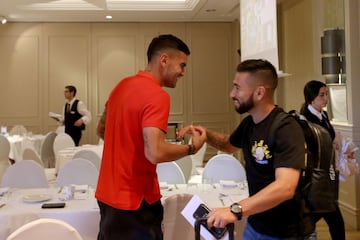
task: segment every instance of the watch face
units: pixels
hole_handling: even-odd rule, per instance
[[[240,213],[241,211],[241,207],[238,205],[236,204],[232,206],[231,209],[234,213]]]

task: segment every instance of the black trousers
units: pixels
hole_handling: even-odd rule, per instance
[[[123,210],[114,208],[99,201],[98,202],[101,217],[100,222],[100,229],[97,240],[163,240],[163,235],[161,226],[163,218],[163,207],[160,200],[152,205],[143,200],[139,209],[137,210]]]
[[[65,133],[69,134],[73,140],[75,144],[75,146],[79,146],[79,143],[81,139],[82,135],[82,131],[79,129],[74,129],[76,130],[71,129],[67,129],[66,127],[65,132]]]
[[[339,206],[337,205],[335,211],[326,213],[314,213],[313,216],[314,222],[318,222],[323,217],[326,222],[329,228],[329,231],[331,235],[332,240],[345,240],[345,226],[344,222]]]

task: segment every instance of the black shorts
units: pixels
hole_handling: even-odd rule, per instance
[[[152,204],[149,204],[143,200],[139,209],[137,210],[123,210],[114,208],[99,201],[98,202],[101,217],[100,222],[100,229],[97,240],[119,240],[117,239],[126,240],[163,240],[163,235],[161,226],[163,218],[163,207],[160,200]]]

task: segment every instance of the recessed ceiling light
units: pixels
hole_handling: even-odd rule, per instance
[[[1,16],[0,15],[1,22],[2,24],[6,24],[7,20],[5,17]]]
[[[106,19],[111,20],[112,18],[112,16],[111,15],[107,15],[106,18]]]

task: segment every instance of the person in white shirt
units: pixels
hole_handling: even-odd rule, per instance
[[[85,126],[91,122],[91,112],[87,108],[84,102],[79,100],[75,98],[77,90],[75,86],[69,85],[65,86],[64,95],[67,101],[63,110],[63,115],[59,118],[51,117],[58,121],[65,126],[65,133],[69,134],[73,139],[76,146],[78,146],[82,135],[82,131],[85,130]]]

